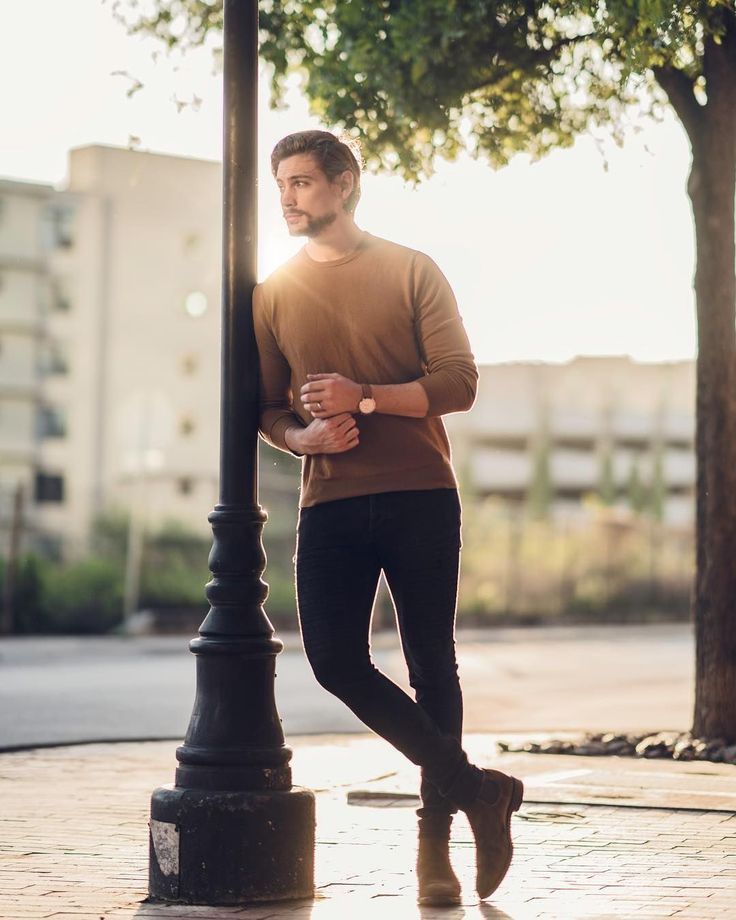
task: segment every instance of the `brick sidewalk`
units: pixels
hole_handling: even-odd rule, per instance
[[[181,920],[243,916],[256,920],[358,920],[373,916],[386,920],[460,920],[518,920],[627,917],[736,918],[736,815],[728,812],[526,803],[514,819],[515,857],[512,868],[491,902],[479,903],[474,895],[474,848],[467,823],[459,817],[453,832],[453,859],[466,896],[462,908],[417,908],[413,874],[416,823],[412,807],[358,807],[345,804],[349,786],[364,787],[375,765],[315,739],[297,739],[293,771],[300,781],[319,789],[317,803],[316,900],[246,908],[198,908],[146,904],[147,866],[147,814],[151,790],[173,778],[175,745],[170,742],[103,744],[1,755],[0,919],[35,920],[51,917],[67,920]],[[390,761],[380,741],[375,743],[379,762]],[[494,762],[503,770],[504,756]]]

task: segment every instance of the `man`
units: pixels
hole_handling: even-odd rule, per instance
[[[304,458],[296,559],[297,605],[305,652],[319,682],[348,705],[361,720],[422,768],[417,871],[420,904],[451,904],[460,902],[460,886],[449,862],[450,824],[458,808],[466,812],[477,843],[477,891],[484,898],[493,892],[503,879],[511,860],[510,818],[522,803],[523,787],[519,779],[471,765],[461,746],[462,700],[455,657],[454,628],[460,542],[460,506],[442,414],[470,409],[476,395],[477,371],[452,291],[443,275],[427,256],[359,230],[353,216],[360,194],[360,167],[350,148],[327,131],[306,131],[284,137],[273,150],[271,164],[289,234],[308,238],[302,250],[254,290],[254,320],[261,366],[261,434],[271,445]],[[370,619],[382,570],[392,595],[415,701],[374,667],[370,654]]]

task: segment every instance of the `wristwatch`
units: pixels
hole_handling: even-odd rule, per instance
[[[358,405],[358,409],[361,414],[369,414],[374,412],[376,408],[376,402],[372,395],[372,387],[368,384],[362,384],[362,397]]]

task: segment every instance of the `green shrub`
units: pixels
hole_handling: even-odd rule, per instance
[[[129,525],[129,513],[122,509],[114,509],[102,515],[97,515],[92,524],[90,540],[92,550],[91,555],[104,559],[117,560],[122,566],[126,557]]]
[[[162,559],[157,552],[157,560],[151,559],[149,554],[144,563],[139,594],[139,607],[143,609],[162,607],[198,605],[206,605],[205,586],[211,576],[207,569],[206,560],[202,563],[201,557],[199,566],[188,565],[179,559]]]
[[[20,558],[18,564],[12,601],[13,616],[12,631],[16,633],[26,633],[38,631],[35,627],[42,615],[42,597],[43,593],[42,574],[45,563],[37,556],[33,554],[28,554]],[[6,563],[5,559],[0,559],[0,598],[4,598],[6,569]]]
[[[168,520],[156,532],[147,536],[144,543],[139,600],[139,607],[143,609],[193,605],[206,606],[204,589],[211,576],[208,567],[208,557],[212,541],[192,532],[175,520]]]
[[[293,574],[289,577],[283,577],[275,571],[267,571],[264,577],[269,585],[269,593],[264,606],[270,621],[279,629],[294,630],[298,629],[294,581]]]
[[[123,610],[123,579],[119,564],[108,559],[90,558],[64,565],[50,565],[44,568],[42,578],[43,594],[40,619],[41,631],[57,633],[97,633],[106,632],[121,622]]]
[[[691,528],[678,528],[629,509],[610,508],[593,501],[585,502],[580,512],[566,520],[539,520],[520,509],[508,508],[498,499],[464,503],[463,555],[459,605],[460,616],[473,623],[512,618],[521,621],[565,619],[621,619],[682,618],[688,615],[694,560],[694,538]]]

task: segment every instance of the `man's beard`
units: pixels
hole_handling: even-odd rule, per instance
[[[318,235],[335,221],[337,217],[337,213],[333,211],[318,217],[310,217],[305,214],[307,218],[307,223],[305,227],[290,229],[291,235],[300,236],[305,236],[312,238]]]

